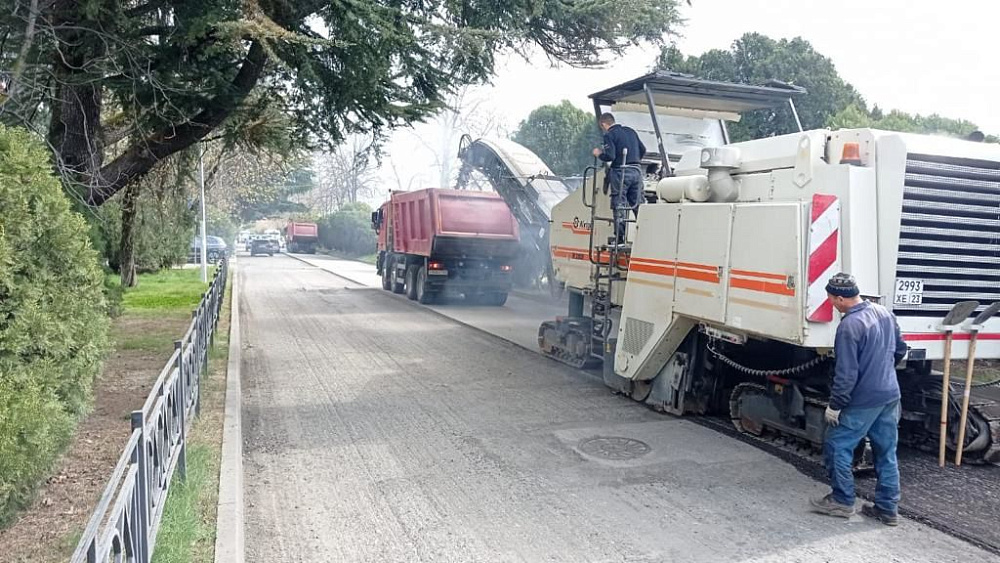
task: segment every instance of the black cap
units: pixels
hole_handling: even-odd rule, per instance
[[[830,278],[826,287],[827,294],[848,298],[858,296],[860,292],[854,277],[849,274],[841,272]]]

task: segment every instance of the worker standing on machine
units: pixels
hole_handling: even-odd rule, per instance
[[[593,149],[593,155],[610,164],[609,180],[611,195],[611,204],[614,216],[617,244],[625,243],[625,215],[630,208],[637,217],[639,204],[643,189],[643,182],[641,168],[641,161],[647,150],[633,129],[617,124],[612,113],[603,113],[598,120],[603,133],[603,147]]]
[[[894,366],[906,356],[906,346],[893,313],[880,305],[862,300],[855,279],[850,274],[840,273],[829,279],[826,290],[833,305],[843,316],[835,337],[835,371],[830,400],[825,415],[828,425],[825,436],[824,455],[832,490],[829,495],[809,501],[814,511],[833,516],[849,517],[855,513],[854,479],[852,469],[855,449],[867,435],[871,443],[877,479],[874,506],[865,506],[862,512],[890,526],[898,524],[897,507],[900,496],[899,472],[896,453],[900,412],[900,391]]]

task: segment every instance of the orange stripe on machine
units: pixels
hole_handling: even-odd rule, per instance
[[[676,261],[668,260],[664,260],[645,258],[636,257],[632,257],[630,261],[635,262],[654,264],[661,265],[674,266],[678,263]]]
[[[735,276],[758,278],[786,282],[787,276],[783,274],[766,273],[735,269],[730,271],[733,276]]]
[[[794,287],[789,287],[789,280],[788,276],[781,274],[743,270],[735,269],[731,271],[730,284],[730,288],[736,288],[763,293],[785,296],[792,296],[796,295],[796,291]]]
[[[695,270],[683,268],[678,265],[677,273],[677,277],[687,279],[708,282],[708,283],[719,284],[721,280],[717,269],[713,269],[713,271],[699,270]]]
[[[735,277],[730,278],[730,287],[735,288],[744,289],[757,292],[786,296],[794,296],[796,293],[794,288],[789,288],[785,283],[778,283]]]
[[[630,271],[648,273],[666,276],[675,276],[679,278],[716,283],[721,283],[720,269],[715,266],[701,264],[637,257],[631,257]],[[782,274],[735,269],[731,271],[730,287],[765,293],[787,296],[793,296],[797,293],[794,287],[788,287],[788,277]]]
[[[632,257],[629,267],[630,271],[635,271],[692,280],[701,281],[718,284],[721,280],[718,268],[714,266],[637,257]]]
[[[666,266],[651,264],[633,262],[629,266],[629,272],[638,272],[647,273],[671,277],[675,275],[677,269],[673,266]]]
[[[566,258],[573,260],[588,260],[588,251],[585,249],[566,247],[553,246],[551,249],[552,254],[557,257]]]
[[[708,271],[714,273],[718,276],[719,272],[719,268],[716,266],[693,263],[677,262],[678,267],[691,269]]]
[[[572,247],[568,247],[552,246],[551,251],[552,255],[556,257],[582,261],[589,261],[588,254],[588,249]],[[596,253],[595,251],[593,255],[601,264],[607,264],[610,259],[607,252]],[[623,255],[618,258],[618,264],[620,268],[627,269],[629,264],[629,259]]]

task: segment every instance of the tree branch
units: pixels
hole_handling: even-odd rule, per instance
[[[152,25],[137,29],[130,34],[136,37],[141,37],[157,35],[170,35],[175,29],[175,27],[170,25]]]
[[[24,72],[29,54],[33,43],[38,12],[38,0],[31,0],[28,13],[24,39],[18,56],[13,68],[12,75],[7,88],[7,99],[15,99],[20,80]]]
[[[159,161],[198,142],[224,121],[252,91],[260,78],[268,56],[262,44],[254,41],[228,91],[209,101],[205,109],[183,124],[165,128],[126,149],[121,155],[102,168],[87,190],[86,203],[98,207],[134,180],[146,174]]]
[[[154,11],[164,6],[165,2],[161,0],[153,0],[151,2],[137,6],[125,12],[126,17],[133,18],[145,15]]]

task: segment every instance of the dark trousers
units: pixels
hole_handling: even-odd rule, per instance
[[[609,173],[611,205],[615,222],[615,230],[618,244],[625,242],[626,222],[629,209],[637,217],[639,204],[643,189],[643,179],[639,169],[632,167],[625,167],[621,168],[612,168]]]

